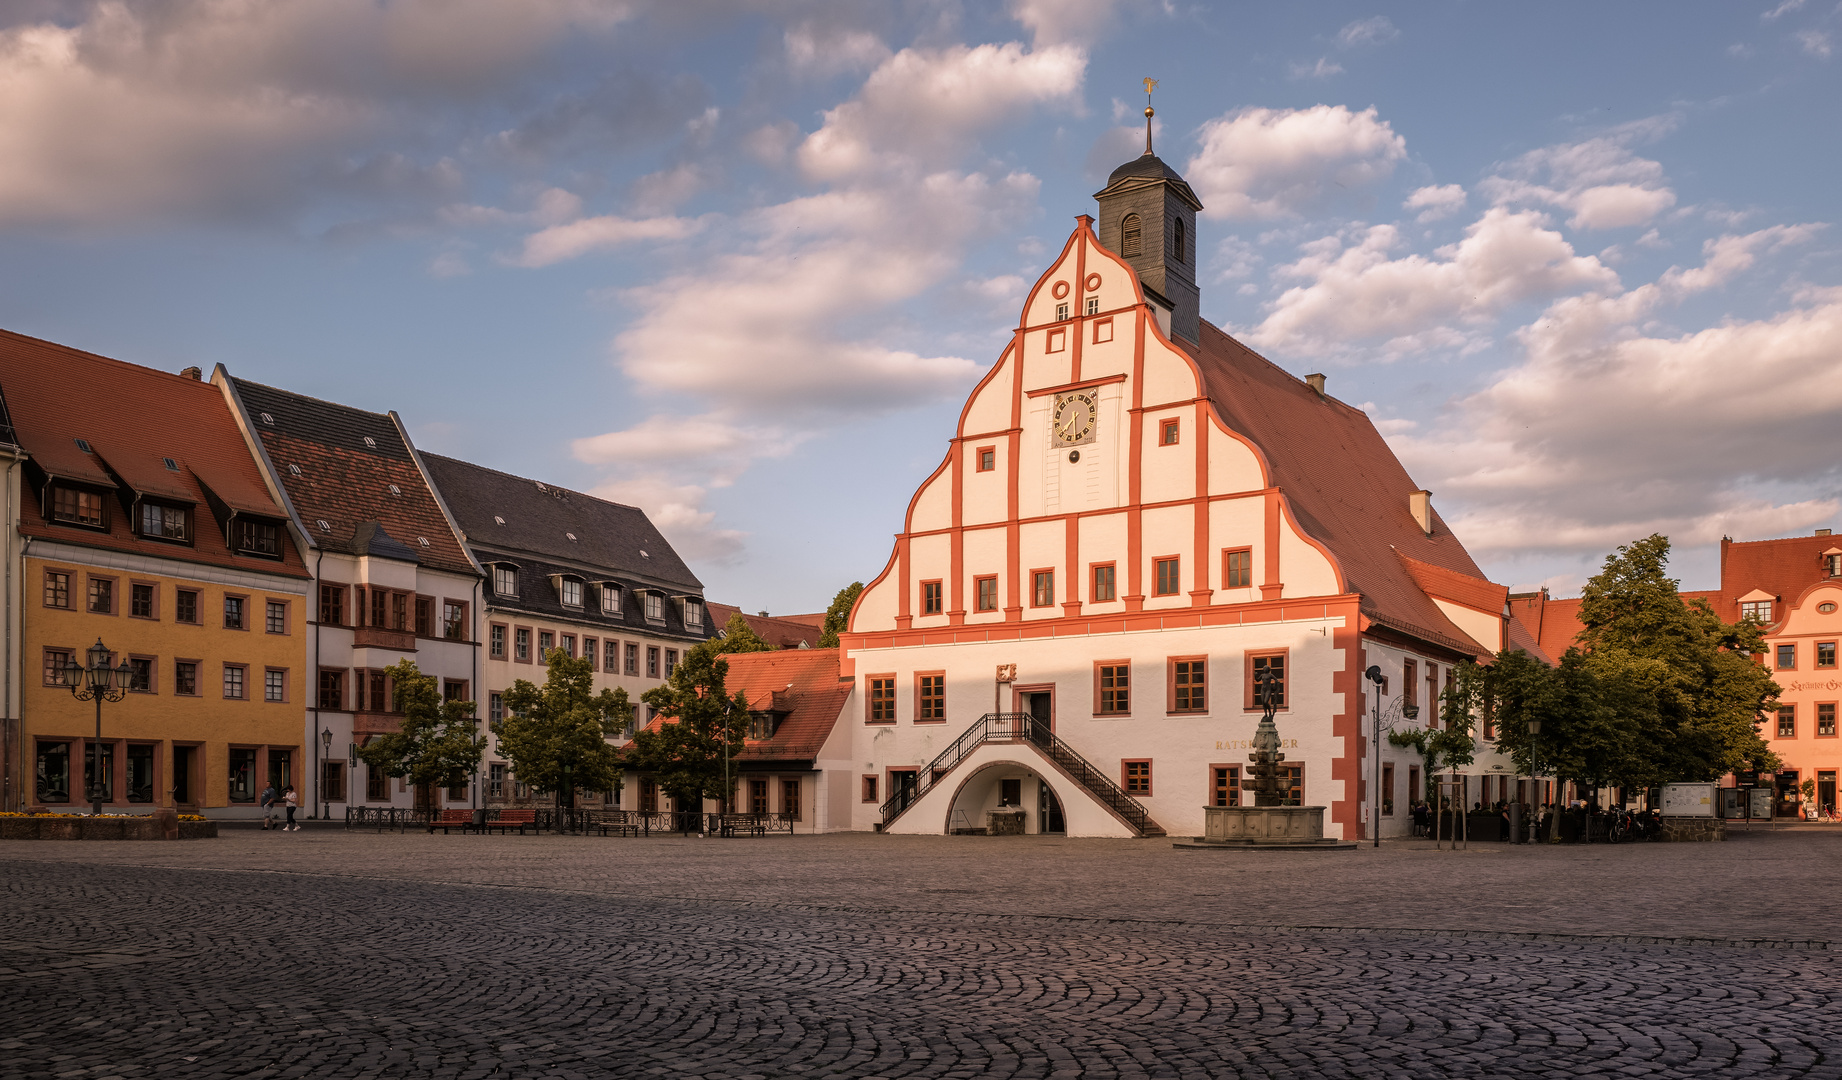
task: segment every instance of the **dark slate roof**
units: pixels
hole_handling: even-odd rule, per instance
[[[533,556],[559,566],[572,568],[593,580],[608,578],[689,593],[701,593],[702,585],[642,510],[440,455],[423,454],[424,464],[466,539],[478,551],[487,548],[513,556]]]
[[[489,604],[496,610],[528,613],[533,616],[599,627],[609,633],[628,632],[685,637],[694,641],[711,638],[719,627],[706,612],[704,628],[694,631],[685,629],[679,605],[669,599],[663,604],[664,622],[651,624],[644,616],[643,602],[634,592],[638,589],[659,587],[616,572],[594,570],[573,562],[566,564],[525,553],[474,545],[474,555],[485,565],[510,564],[518,568],[518,597],[503,597],[493,591],[493,581],[488,580],[486,595]],[[589,584],[616,581],[624,588],[621,616],[608,616],[601,610],[599,597],[585,589],[583,607],[567,607],[562,603],[553,575],[576,575]],[[695,590],[666,590],[679,595],[694,594]]]
[[[414,550],[389,535],[381,523],[373,521],[360,523],[354,533],[352,544],[355,554],[374,556],[419,563],[419,558]]]
[[[369,534],[360,535],[366,524],[379,526],[423,566],[470,575],[476,572],[391,417],[235,378],[231,382],[304,531],[323,549],[357,555],[367,554]],[[377,550],[372,553],[402,559],[395,551]]]
[[[1109,175],[1108,186],[1125,177],[1143,177],[1182,180],[1182,176],[1155,155],[1147,153],[1121,165]]]

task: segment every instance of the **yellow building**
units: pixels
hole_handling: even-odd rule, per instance
[[[191,370],[175,376],[0,331],[0,381],[26,461],[20,495],[20,710],[16,745],[8,746],[8,808],[78,809],[96,800],[115,813],[169,805],[218,817],[255,816],[264,786],[308,788],[303,773],[306,702],[312,688],[306,669],[308,575],[284,512],[271,498],[222,393]],[[87,662],[85,651],[101,641],[112,665],[129,667],[120,700],[102,702],[98,741],[96,703],[75,698],[60,668]]]

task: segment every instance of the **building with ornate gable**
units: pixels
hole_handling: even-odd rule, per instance
[[[1197,197],[1180,176],[1149,152],[1115,171],[1098,198],[1098,224],[1085,214],[1028,296],[1011,341],[965,403],[944,461],[913,495],[887,566],[860,596],[842,641],[857,788],[852,828],[931,833],[984,828],[990,810],[1024,810],[1026,831],[1122,836],[1201,833],[1204,805],[1236,804],[1256,720],[1255,675],[1275,674],[1292,803],[1324,806],[1327,836],[1365,837],[1378,787],[1382,833],[1404,833],[1421,766],[1412,750],[1373,744],[1374,721],[1428,724],[1454,664],[1534,641],[1509,616],[1507,589],[1489,582],[1362,411],[1329,395],[1323,375],[1297,379],[1200,318],[1195,280]],[[1508,763],[1484,747],[1465,800],[1509,798],[1514,777]],[[1379,688],[1362,676],[1373,665],[1386,680]]]

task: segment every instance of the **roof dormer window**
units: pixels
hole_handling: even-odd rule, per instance
[[[687,630],[700,631],[704,628],[704,605],[700,598],[694,597],[685,597],[683,604],[683,620]]]
[[[53,486],[52,505],[52,517],[55,521],[95,528],[105,528],[102,494],[61,485]]]
[[[649,591],[644,594],[644,608],[645,618],[650,622],[664,623],[663,605],[663,595],[655,591]]]
[[[190,514],[187,508],[143,501],[140,509],[139,530],[143,537],[180,542],[191,540]]]
[[[280,542],[280,527],[273,523],[250,519],[238,519],[235,524],[236,549],[239,553],[279,558],[282,554]]]
[[[558,590],[559,598],[562,604],[569,607],[583,607],[583,580],[565,576],[558,579]]]
[[[505,564],[497,564],[492,567],[493,583],[494,594],[501,597],[516,597],[519,591],[517,567]]]
[[[612,582],[603,582],[600,587],[601,610],[604,615],[619,617],[622,613],[622,588],[619,584]]]

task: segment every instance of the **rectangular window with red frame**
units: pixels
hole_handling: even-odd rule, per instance
[[[1096,715],[1123,715],[1130,713],[1130,663],[1125,659],[1096,662]]]
[[[1169,711],[1175,713],[1199,713],[1207,710],[1207,657],[1171,658],[1169,662],[1170,700]]]
[[[1032,605],[1038,607],[1052,606],[1054,602],[1054,571],[1050,569],[1032,571]]]
[[[1777,711],[1776,738],[1796,738],[1796,713],[1794,704],[1787,706],[1780,706]]]
[[[1239,806],[1241,790],[1240,769],[1239,765],[1212,765],[1211,770],[1211,805],[1219,807]]]
[[[997,593],[997,577],[993,575],[975,577],[975,602],[976,610],[983,612],[996,611],[998,606]]]
[[[1116,599],[1116,581],[1115,564],[1110,563],[1092,565],[1092,588],[1090,594],[1091,601],[1096,603],[1111,602]]]
[[[916,722],[941,721],[945,720],[945,673],[935,673],[921,674],[917,673],[917,699]]]
[[[1140,796],[1150,796],[1152,792],[1152,761],[1148,759],[1122,761],[1122,786],[1127,795]]]
[[[893,723],[896,718],[896,676],[892,673],[866,676],[867,695],[866,708],[866,721],[872,723]]]
[[[1176,595],[1180,590],[1180,558],[1174,556],[1154,560],[1154,595]]]
[[[922,598],[922,615],[938,615],[944,611],[942,582],[938,580],[921,582]]]
[[[1229,550],[1224,553],[1224,572],[1223,579],[1225,588],[1240,588],[1252,586],[1252,550],[1246,549]]]
[[[1286,654],[1282,652],[1261,654],[1250,654],[1248,664],[1248,697],[1246,709],[1260,709],[1259,696],[1261,675],[1270,671],[1275,678],[1273,685],[1273,704],[1276,709],[1288,708],[1288,695]]]

